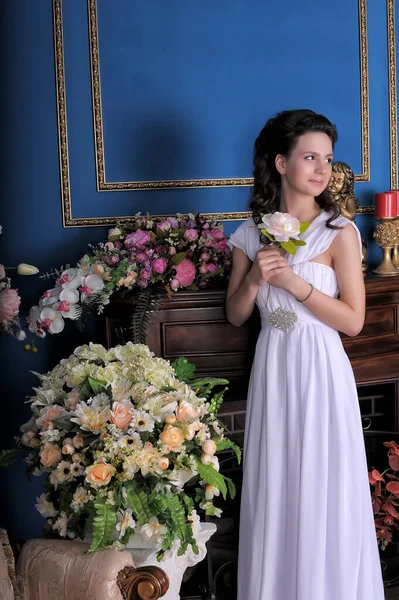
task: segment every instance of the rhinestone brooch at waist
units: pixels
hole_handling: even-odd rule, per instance
[[[269,315],[268,320],[271,325],[285,332],[292,328],[296,323],[298,321],[298,317],[296,313],[281,307],[278,307],[274,312]]]

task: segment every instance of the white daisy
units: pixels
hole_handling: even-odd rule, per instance
[[[153,431],[155,423],[153,417],[148,413],[144,411],[134,411],[133,416],[133,428],[137,431],[143,432],[146,431]]]

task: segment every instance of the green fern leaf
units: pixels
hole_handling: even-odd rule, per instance
[[[97,499],[94,503],[94,506],[96,513],[93,519],[93,539],[90,547],[87,552],[90,553],[102,549],[112,541],[112,535],[115,529],[117,520],[115,507],[109,504],[105,504],[104,500]]]
[[[131,341],[134,343],[146,343],[146,338],[153,324],[155,315],[159,310],[160,305],[166,294],[165,288],[161,285],[150,285],[148,288],[142,289],[138,292],[135,306],[132,314],[130,327]]]
[[[225,479],[227,483],[228,488],[231,499],[234,499],[236,495],[236,488],[234,482],[229,478],[225,477]]]
[[[219,489],[222,494],[223,498],[226,499],[227,493],[227,488],[224,476],[213,468],[211,465],[203,465],[199,459],[197,459],[197,469],[200,476],[205,482]]]
[[[10,449],[2,450],[0,453],[0,467],[7,467],[16,462],[21,455],[24,454],[25,450],[21,448],[16,448],[18,449]]]
[[[217,450],[220,451],[230,449],[234,451],[236,455],[238,463],[240,464],[241,463],[242,453],[240,447],[231,440],[226,438],[221,441],[217,442],[216,441]]]
[[[127,494],[127,498],[130,505],[133,510],[140,525],[143,525],[149,522],[149,519],[153,516],[150,510],[146,494],[135,482],[131,482],[127,484],[126,483],[125,487]]]

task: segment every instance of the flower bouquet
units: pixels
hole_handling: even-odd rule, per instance
[[[45,491],[37,500],[37,509],[47,520],[45,531],[46,536],[77,537],[84,538],[90,528],[92,532],[91,552],[108,547],[123,548],[133,534],[159,543],[159,560],[177,539],[180,544],[179,553],[183,555],[190,545],[195,553],[197,548],[194,530],[197,504],[207,515],[220,516],[221,510],[212,503],[215,497],[235,494],[234,483],[219,472],[218,451],[233,449],[240,461],[240,449],[224,435],[224,427],[217,417],[227,380],[212,378],[195,378],[195,367],[182,357],[172,364],[154,356],[147,346],[129,343],[109,349],[92,343],[78,348],[46,375],[38,375],[41,383],[30,400],[33,416],[21,429],[20,443],[29,453],[26,459],[29,473],[46,476]]]
[[[372,500],[377,538],[381,549],[384,551],[388,544],[392,542],[395,535],[399,528],[399,446],[395,441],[385,442],[384,445],[389,448],[388,455],[390,468],[381,473],[377,469],[372,469],[369,473],[369,482],[372,487]],[[385,476],[389,481],[386,483]]]
[[[258,226],[264,239],[264,243],[270,242],[278,248],[282,248],[287,252],[291,254],[295,254],[298,246],[304,246],[307,244],[298,237],[307,230],[310,224],[309,222],[301,222],[297,219],[288,213],[275,212],[261,216],[261,221]]]
[[[137,214],[134,223],[110,229],[107,241],[99,243],[80,259],[76,267],[58,270],[48,274],[56,279],[54,287],[45,291],[37,306],[31,308],[29,316],[29,328],[42,338],[48,333],[60,333],[65,325],[65,319],[76,320],[81,327],[89,311],[94,309],[100,314],[114,293],[138,292],[132,324],[132,341],[144,342],[152,321],[152,317],[157,310],[163,297],[180,289],[195,289],[207,287],[213,280],[227,278],[231,265],[231,252],[220,223],[197,215],[179,215],[161,220]]]

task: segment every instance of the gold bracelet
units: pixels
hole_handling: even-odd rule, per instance
[[[298,302],[303,303],[304,303],[309,299],[312,294],[314,290],[314,288],[313,284],[309,282],[310,288],[311,288],[309,293],[307,297],[303,300],[298,300]]]

